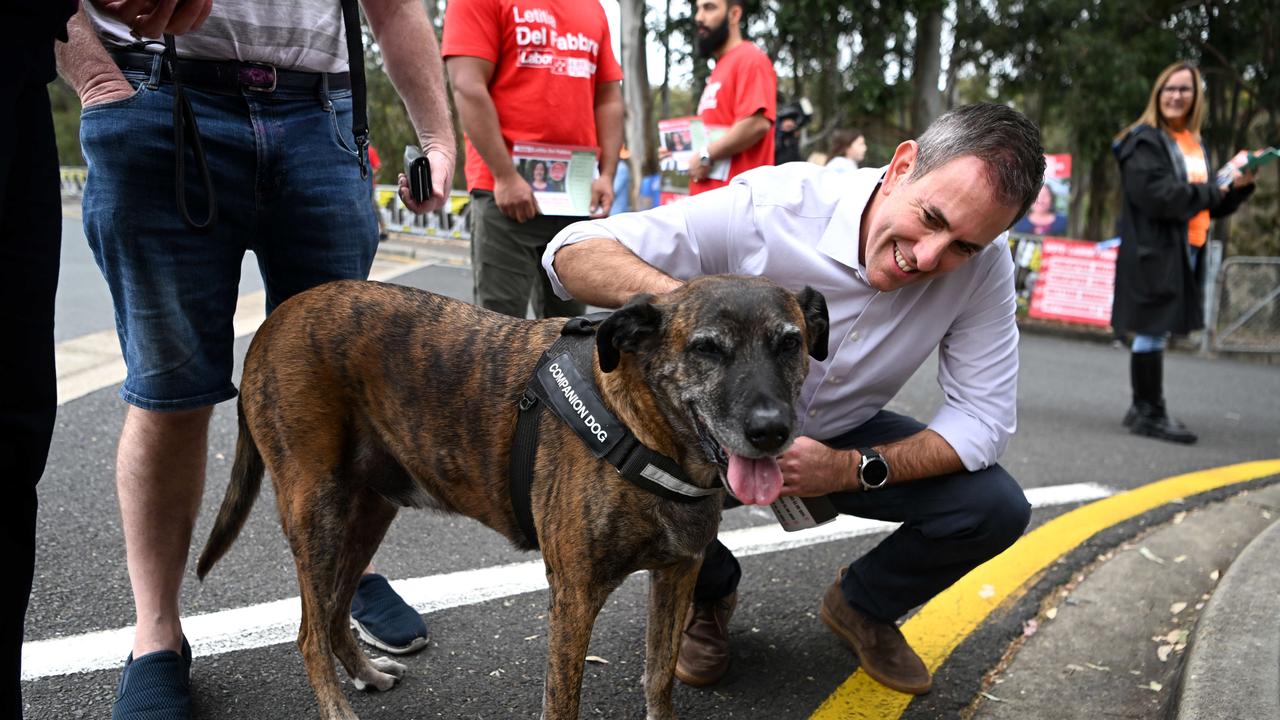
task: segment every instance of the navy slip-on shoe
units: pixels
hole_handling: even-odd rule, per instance
[[[129,654],[118,687],[116,700],[112,710],[112,720],[188,720],[190,716],[190,670],[193,652],[184,636],[181,652],[159,651],[148,653],[135,659]]]
[[[422,617],[399,596],[384,577],[374,572],[361,578],[352,602],[351,612],[352,624],[361,640],[382,650],[395,654],[407,654],[416,652],[426,647],[429,639],[427,627]]]

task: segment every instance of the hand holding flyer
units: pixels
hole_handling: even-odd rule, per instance
[[[586,147],[562,146],[528,142],[516,142],[512,149],[512,160],[519,174],[528,182],[534,193],[540,212],[545,215],[572,216],[586,216],[592,213],[591,203],[592,183],[597,173],[597,149]]]
[[[682,117],[658,121],[659,145],[665,152],[661,165],[661,170],[682,173],[688,173],[693,164],[698,162],[699,152],[724,135],[729,129],[721,126],[708,126],[697,117]],[[708,178],[718,180],[728,180],[730,160],[726,158],[713,163]]]
[[[1270,147],[1255,152],[1251,152],[1242,150],[1220,169],[1215,177],[1218,185],[1224,187],[1230,185],[1239,174],[1255,172],[1261,167],[1280,157],[1280,150],[1275,147]]]

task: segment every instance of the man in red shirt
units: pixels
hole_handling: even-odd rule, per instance
[[[713,180],[709,176],[715,162],[730,158],[729,179],[747,170],[774,163],[774,137],[772,126],[776,118],[777,79],[771,60],[754,44],[743,40],[740,28],[743,12],[743,0],[697,0],[697,49],[701,57],[715,58],[715,65],[699,101],[698,115],[706,125],[728,127],[728,132],[703,148],[698,148],[698,154],[690,163],[690,195],[727,185],[727,180]]]
[[[471,196],[472,252],[475,301],[481,307],[524,318],[531,294],[536,317],[581,315],[585,308],[580,302],[560,300],[552,290],[539,262],[546,245],[559,230],[582,217],[542,215],[530,184],[519,174],[510,154],[515,141],[599,148],[599,175],[591,185],[592,218],[607,216],[613,201],[613,179],[622,142],[623,103],[620,82],[623,74],[613,53],[607,20],[600,3],[594,0],[452,0],[447,4],[442,49],[466,139],[466,179]]]

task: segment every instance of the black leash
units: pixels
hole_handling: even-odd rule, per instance
[[[349,74],[351,79],[353,108],[353,134],[356,142],[362,178],[367,178],[369,170],[368,164],[369,128],[367,111],[366,82],[363,58],[363,43],[356,0],[341,0],[348,53]]]
[[[165,49],[163,61],[168,67],[173,87],[173,113],[175,156],[175,190],[178,208],[184,222],[192,229],[199,232],[208,231],[217,220],[217,206],[216,197],[205,153],[203,148],[195,115],[183,88],[178,66],[174,35],[164,34]],[[189,135],[191,140],[194,156],[206,194],[208,209],[206,219],[197,223],[188,210],[186,194],[185,173],[186,140]]]
[[[175,38],[170,34],[164,34],[164,62],[168,68],[173,87],[173,119],[175,138],[175,190],[178,209],[185,224],[195,231],[202,232],[211,229],[217,219],[217,201],[196,118],[183,88],[177,58]],[[353,108],[353,133],[356,144],[362,179],[368,179],[369,127],[367,109],[367,88],[364,69],[362,37],[356,0],[341,0],[341,4],[348,51],[348,69],[351,80]],[[185,179],[186,147],[189,137],[194,157],[206,195],[208,206],[206,217],[197,223],[188,209]]]

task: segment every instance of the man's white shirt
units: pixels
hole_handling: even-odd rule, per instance
[[[542,263],[558,296],[569,297],[553,267],[554,254],[565,245],[599,237],[616,239],[649,264],[678,279],[725,273],[764,276],[796,292],[808,284],[826,297],[830,320],[829,355],[823,363],[813,360],[798,403],[803,434],[821,440],[833,438],[862,424],[884,407],[937,347],[939,351],[938,379],[945,401],[928,425],[951,445],[970,471],[994,465],[1015,429],[1018,347],[1012,260],[1003,235],[951,273],[883,294],[868,285],[857,243],[863,212],[887,168],[867,168],[851,172],[829,171],[813,164],[800,162],[754,169],[738,176],[728,186],[647,211],[576,223],[563,229],[546,248]]]

